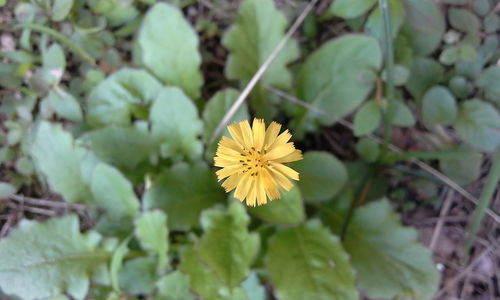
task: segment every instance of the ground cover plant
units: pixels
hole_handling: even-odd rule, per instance
[[[495,299],[500,297],[500,227],[498,182],[500,177],[500,4],[492,0],[318,0],[310,1],[274,0],[210,1],[176,0],[44,0],[18,1],[0,0],[0,298],[5,299],[248,299]]]

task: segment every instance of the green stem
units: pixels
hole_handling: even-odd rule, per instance
[[[93,57],[89,54],[82,48],[77,45],[66,36],[52,29],[45,26],[33,23],[22,23],[14,26],[14,30],[19,28],[24,29],[29,29],[40,32],[45,33],[51,36],[66,46],[75,53],[82,57],[86,61],[95,66],[95,61]]]
[[[490,204],[494,194],[497,189],[500,178],[500,150],[498,150],[493,159],[493,164],[490,170],[484,187],[481,193],[478,206],[475,208],[470,225],[466,235],[466,240],[464,250],[464,256],[468,257],[467,256],[472,245],[475,239],[485,215],[486,211]]]
[[[389,4],[387,0],[379,0],[378,3],[382,14],[384,25],[384,35],[385,57],[386,85],[385,92],[387,100],[387,104],[384,110],[384,134],[382,151],[386,152],[390,143],[390,139],[392,132],[392,128],[391,128],[394,111],[394,103],[395,88],[394,79],[394,57],[392,33],[392,28]]]

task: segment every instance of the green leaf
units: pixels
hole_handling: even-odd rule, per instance
[[[496,104],[500,104],[500,66],[491,66],[483,71],[477,80],[476,83],[479,88],[483,89],[486,99],[490,100],[496,103]]]
[[[377,40],[371,37],[362,35],[347,35],[326,43],[308,57],[299,74],[298,81],[298,95],[300,99],[319,108],[336,117],[344,117],[350,113],[365,100],[372,90],[377,77],[376,72],[380,69],[382,61],[382,54]],[[300,136],[306,130],[310,131],[319,124],[330,125],[335,122],[330,118],[319,115],[301,107],[296,111],[296,118],[292,125]]]
[[[0,241],[0,287],[3,293],[25,299],[40,299],[52,297],[66,293],[77,299],[85,299],[89,286],[89,276],[95,270],[103,266],[108,259],[109,254],[96,250],[100,238],[94,231],[84,235],[79,232],[78,217],[73,215],[63,217],[51,219],[43,223],[34,221],[22,220],[16,229],[11,232],[9,236]]]
[[[157,210],[149,212],[144,212],[135,222],[135,235],[141,244],[143,249],[157,254],[159,259],[157,270],[160,272],[164,270],[168,263],[167,250],[168,252],[168,238],[167,217],[164,212]]]
[[[375,162],[379,156],[380,154],[380,150],[379,145],[375,142],[367,138],[362,138],[357,142],[356,146],[356,150],[359,155],[365,160],[369,162]]]
[[[147,160],[149,156],[156,153],[156,143],[148,131],[129,126],[118,126],[113,125],[91,131],[85,134],[80,138],[80,142],[89,148],[102,160],[118,167],[132,170],[141,162]]]
[[[181,258],[181,262],[179,269],[185,274],[189,276],[192,290],[197,294],[201,296],[206,300],[248,300],[246,296],[245,292],[242,288],[237,287],[232,290],[222,284],[214,274],[212,270],[207,267],[201,259],[197,251],[191,246],[184,249]]]
[[[350,19],[358,17],[365,13],[369,10],[376,4],[376,0],[359,0],[355,1],[349,0],[337,0],[333,1],[328,10],[327,15],[332,16],[330,15],[341,17],[345,19]]]
[[[445,30],[445,20],[439,7],[433,0],[404,0],[405,18],[405,23],[404,30],[409,37],[413,48],[416,54],[425,55],[430,54],[440,46]],[[423,25],[422,20],[425,20],[425,26]]]
[[[110,277],[113,290],[117,292],[122,292],[119,285],[119,281],[118,274],[122,267],[123,261],[125,256],[129,251],[128,244],[131,238],[130,236],[122,241],[119,245],[115,250],[112,256],[110,264]]]
[[[160,278],[156,284],[159,294],[159,299],[164,300],[191,300],[196,298],[191,294],[190,290],[190,282],[189,277],[185,275],[178,271],[175,271],[171,273]]]
[[[362,136],[373,132],[380,126],[382,114],[380,107],[376,100],[370,100],[361,106],[360,108],[356,113],[354,119],[354,134],[357,136]]]
[[[127,179],[115,168],[104,163],[98,163],[93,170],[91,182],[91,190],[97,206],[102,208],[107,212],[107,216],[112,220],[118,221],[122,221],[126,220],[131,222],[138,213],[139,207],[139,201],[134,192],[133,187]]]
[[[392,120],[392,124],[397,126],[404,127],[410,127],[414,126],[416,121],[411,110],[410,111],[409,107],[402,101],[399,100],[394,102],[394,107],[395,107],[394,111],[394,116]]]
[[[482,154],[466,149],[466,151],[462,151],[459,157],[455,158],[444,158],[439,160],[439,166],[442,172],[452,180],[458,184],[464,186],[468,185],[478,180],[481,174],[481,167],[483,160]]]
[[[260,282],[256,273],[255,272],[251,272],[249,276],[247,278],[242,284],[242,286],[245,291],[247,295],[248,300],[266,300],[266,291],[264,287]]]
[[[157,259],[152,257],[139,257],[134,259],[128,260],[123,265],[118,274],[120,287],[128,293],[136,295],[141,294],[147,294],[152,292],[155,286],[155,281],[157,278],[156,272],[157,264]]]
[[[491,14],[487,16],[486,16],[484,20],[484,26],[486,33],[493,33],[500,29],[500,16],[497,14]]]
[[[223,44],[229,51],[229,55],[225,70],[226,75],[229,79],[250,80],[278,44],[283,37],[288,22],[284,15],[274,7],[273,1],[269,0],[247,0],[241,3],[235,25],[233,25],[225,35],[223,39]],[[291,73],[287,70],[286,65],[297,58],[299,54],[297,44],[295,40],[289,40],[283,49],[263,75],[260,82],[265,85],[271,85],[283,88],[288,88],[291,84]]]
[[[500,115],[494,106],[481,100],[473,99],[474,100],[469,100],[461,104],[459,116],[454,126],[455,129],[460,137],[474,147],[478,149],[490,152],[494,151],[500,143]]]
[[[17,191],[17,188],[11,184],[6,182],[0,182],[0,199],[5,199],[9,196],[13,194]]]
[[[80,163],[82,158],[85,154],[85,150],[75,145],[73,137],[58,124],[52,124],[48,122],[42,121],[39,125],[35,135],[34,140],[30,147],[30,152],[36,167],[40,173],[44,176],[52,190],[62,195],[68,202],[90,202],[90,192],[82,175],[80,168]]]
[[[196,158],[201,154],[203,146],[201,142],[198,138],[202,131],[203,124],[199,118],[196,107],[190,99],[178,87],[164,87],[159,93],[151,108],[150,118],[152,135],[161,143],[161,151],[164,157],[175,155],[185,155],[192,159]]]
[[[317,202],[330,200],[332,198],[340,191],[347,181],[348,177],[347,172],[343,164],[334,156],[328,152],[310,151],[304,154],[303,160],[293,163],[293,167],[300,175],[300,179],[297,184],[305,200],[311,202]]]
[[[400,224],[398,215],[393,212],[387,200],[373,202],[357,209],[356,209],[346,233],[343,245],[351,257],[352,263],[357,272],[359,285],[367,294],[371,298],[395,298],[399,296],[403,299],[432,299],[439,283],[439,274],[433,264],[430,251],[417,242],[417,233],[413,228],[405,227]],[[329,211],[328,218],[329,225],[336,231],[340,231],[344,220],[335,211]]]
[[[467,33],[477,33],[479,30],[481,25],[479,19],[473,13],[466,9],[458,8],[450,8],[448,11],[448,19],[452,27],[460,31]]]
[[[74,1],[72,0],[54,0],[51,12],[51,19],[56,22],[63,21],[68,15],[71,10]]]
[[[258,235],[254,233],[249,233],[247,228],[250,219],[247,214],[242,204],[238,202],[232,202],[226,212],[219,209],[213,209],[205,211],[201,216],[201,222],[204,232],[198,248],[201,259],[211,268],[222,282],[231,289],[237,287],[248,274],[250,265],[254,260],[259,248],[260,240]]]
[[[63,49],[58,43],[53,43],[47,50],[42,53],[42,60],[43,64],[40,73],[44,81],[50,86],[57,85],[60,81],[62,77],[65,70],[66,65],[66,61]]]
[[[205,209],[210,207],[226,198],[222,189],[218,186],[214,172],[203,164],[189,165],[181,163],[172,167],[164,172],[156,178],[151,187],[146,193],[144,197],[144,205],[146,209],[159,208],[166,212],[168,216],[168,227],[172,230],[181,230],[188,229],[193,226],[197,226],[200,213]]]
[[[127,68],[123,68],[99,83],[91,92],[88,98],[87,107],[87,117],[88,121],[91,125],[98,126],[114,124],[125,125],[130,124],[131,118],[134,108],[145,108],[156,98],[162,86],[155,78],[146,71]]]
[[[264,205],[255,207],[246,207],[249,213],[267,222],[277,224],[288,225],[297,224],[303,221],[305,217],[304,205],[303,203],[299,188],[295,187],[289,191],[284,193],[281,199],[274,200]]]
[[[439,57],[439,60],[442,64],[447,65],[452,65],[460,59],[460,51],[458,47],[459,46],[449,46],[444,49],[441,53]]]
[[[203,140],[209,148],[206,152],[208,157],[212,158],[215,153],[217,144],[215,142],[211,145],[208,144],[211,137],[220,122],[228,111],[231,106],[236,100],[239,95],[239,91],[229,88],[219,91],[208,101],[208,102],[205,106],[203,113],[203,120],[204,124],[203,133]],[[228,123],[238,122],[249,119],[249,115],[246,103],[243,103],[238,109]],[[221,134],[216,140],[217,140],[223,135],[228,136],[230,135],[226,127]]]
[[[67,120],[77,122],[82,121],[83,117],[82,111],[80,105],[78,101],[74,96],[67,92],[63,89],[59,87],[55,87],[50,90],[48,95],[46,99],[51,107],[52,107],[59,116]]]
[[[406,82],[406,87],[412,95],[417,101],[420,101],[429,88],[439,83],[440,80],[442,80],[444,71],[443,67],[437,62],[431,59],[423,57],[415,57],[410,71],[410,76],[407,83]]]
[[[454,94],[456,96],[460,98],[465,98],[469,96],[473,91],[474,88],[471,82],[468,81],[465,77],[461,76],[453,76],[455,77],[451,78],[448,85],[450,89]]]
[[[269,273],[269,278],[275,289],[276,298],[290,300],[301,299],[358,299],[358,294],[355,285],[354,273],[349,263],[349,259],[337,237],[332,234],[315,219],[297,227],[283,229],[275,234],[269,241],[269,246],[266,258],[266,262]]]
[[[438,124],[449,125],[453,123],[457,117],[458,112],[457,106],[455,98],[451,92],[446,88],[442,86],[435,86],[427,91],[423,98],[422,103],[422,115],[424,122],[430,125],[434,125]]]
[[[379,5],[370,13],[370,15],[365,26],[367,32],[371,34],[378,39],[381,43],[384,41],[385,33],[384,26],[384,22]],[[388,3],[390,9],[390,13],[392,29],[392,38],[396,37],[403,23],[404,19],[404,9],[402,0],[389,0]]]
[[[158,3],[149,9],[144,18],[138,32],[137,41],[138,52],[134,54],[139,62],[140,62],[161,80],[167,84],[181,87],[188,96],[195,99],[200,96],[200,88],[204,82],[200,70],[201,57],[198,48],[198,36],[189,23],[184,17],[180,9],[165,3]]]

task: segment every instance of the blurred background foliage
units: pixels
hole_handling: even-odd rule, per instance
[[[0,1],[0,128],[0,200],[0,293],[8,299],[342,299],[452,299],[445,296],[468,299],[492,299],[498,297],[498,256],[485,263],[494,270],[487,274],[497,288],[477,284],[465,291],[455,286],[465,278],[456,265],[473,268],[479,253],[488,254],[498,246],[498,200],[490,204],[500,177],[499,147],[500,143],[500,5],[493,0],[319,0],[250,93],[247,101],[231,117],[231,122],[256,117],[278,121],[291,130],[297,147],[305,153],[303,160],[292,164],[302,178],[289,193],[267,205],[253,208],[243,206],[220,188],[212,168],[216,144],[210,138],[241,92],[284,37],[287,29],[311,5],[305,1],[279,0],[208,1],[176,0],[50,0]],[[446,198],[464,205],[454,204],[459,235],[448,248],[426,248],[430,235],[427,228],[412,229],[412,219],[441,217],[448,212]],[[447,232],[433,222],[433,238]],[[473,195],[480,196],[478,209],[466,199],[478,201]],[[483,220],[494,228],[479,227]],[[432,255],[440,261],[437,268]]]

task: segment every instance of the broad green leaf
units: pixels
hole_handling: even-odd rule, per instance
[[[52,5],[51,14],[51,19],[56,22],[63,21],[68,15],[71,10],[74,1],[72,0],[54,0]]]
[[[91,131],[85,134],[80,138],[80,142],[89,148],[102,160],[118,167],[132,170],[141,162],[147,160],[149,156],[156,153],[157,144],[148,131],[138,129],[131,126],[126,126],[112,125]]]
[[[255,207],[246,207],[250,214],[270,223],[286,225],[297,224],[303,221],[305,217],[304,207],[299,188],[295,187],[289,191],[284,193],[281,199],[274,200],[264,205]]]
[[[256,273],[255,272],[251,272],[249,276],[247,278],[242,284],[242,286],[245,291],[247,295],[248,300],[266,300],[266,291],[264,287],[261,282],[260,282]]]
[[[165,3],[158,3],[149,9],[144,18],[138,32],[137,41],[138,51],[134,54],[140,62],[161,80],[167,84],[181,87],[188,96],[195,99],[200,96],[200,88],[203,83],[203,78],[200,71],[201,56],[198,50],[198,36],[189,23],[184,17],[180,9]]]
[[[369,10],[377,3],[376,0],[358,0],[354,1],[350,0],[337,0],[333,1],[328,10],[327,14],[328,16],[332,15],[341,17],[345,19],[350,19],[355,18],[360,16]]]
[[[332,198],[340,191],[348,179],[347,172],[343,164],[334,156],[328,152],[310,151],[304,154],[303,160],[293,163],[293,167],[300,175],[300,179],[297,184],[305,200],[311,202],[317,202],[330,200]]]
[[[9,183],[5,182],[0,182],[0,199],[4,199],[13,194],[17,191],[16,187]]]
[[[441,11],[437,4],[431,0],[404,0],[405,18],[405,23],[404,30],[409,37],[413,48],[416,54],[425,55],[432,53],[441,43],[443,35],[445,31],[445,20]],[[421,20],[426,20],[424,25]]]
[[[448,19],[452,27],[460,31],[467,33],[477,33],[479,30],[481,25],[479,19],[473,13],[466,9],[460,8],[450,8],[448,11]]]
[[[236,100],[239,95],[239,91],[229,88],[228,88],[216,93],[208,102],[205,106],[203,113],[204,128],[203,129],[203,140],[207,145],[213,133],[231,106]],[[228,123],[238,122],[249,119],[249,115],[246,103],[243,103]],[[210,158],[214,157],[216,144],[214,142],[213,145],[209,145],[210,152]],[[228,128],[225,128],[221,135],[229,136]],[[218,135],[217,140],[221,137]]]
[[[474,147],[481,150],[492,152],[500,145],[500,116],[496,108],[490,104],[481,100],[473,99],[474,100],[469,100],[461,104],[458,118],[454,125],[454,127],[460,137]]]
[[[260,241],[258,235],[254,233],[249,233],[247,227],[250,220],[242,204],[233,201],[226,212],[219,209],[213,209],[205,211],[201,216],[201,222],[204,232],[198,248],[201,259],[211,268],[222,282],[231,289],[237,287],[248,274],[249,268],[255,257],[258,251]]]
[[[410,76],[406,84],[406,87],[408,90],[417,101],[420,101],[429,88],[439,83],[440,80],[442,80],[444,71],[443,67],[437,62],[429,58],[421,57],[415,57],[410,71]]]
[[[91,190],[97,206],[104,209],[111,220],[120,221],[127,221],[132,222],[133,218],[138,214],[139,208],[139,201],[134,192],[133,187],[129,181],[115,168],[104,163],[100,163],[93,169],[91,184]]]
[[[500,29],[500,16],[497,14],[490,14],[484,18],[484,26],[486,33],[493,33]]]
[[[388,201],[383,200],[371,203],[356,209],[348,227],[343,244],[345,248],[350,255],[352,263],[357,272],[359,285],[367,294],[371,298],[384,298],[419,299],[423,300],[432,298],[439,284],[439,274],[433,264],[430,251],[417,242],[417,233],[413,228],[405,227],[400,224],[398,215],[393,212]],[[335,232],[340,232],[344,219],[334,211],[329,211],[327,218],[330,226]]]
[[[144,197],[144,204],[146,209],[159,208],[166,212],[168,216],[168,227],[172,230],[184,230],[194,226],[198,226],[198,221],[201,211],[214,205],[224,200],[225,196],[223,190],[218,186],[214,172],[203,164],[189,165],[180,163],[165,171],[155,179],[152,186],[146,193]]]
[[[481,154],[466,149],[460,156],[459,158],[444,158],[439,160],[439,166],[442,172],[446,175],[452,180],[458,184],[463,186],[468,185],[478,180],[481,174],[481,167],[483,160],[483,158]]]
[[[148,106],[157,96],[162,86],[159,81],[147,72],[143,70],[124,68],[109,76],[105,80],[100,82],[91,92],[88,98],[87,107],[87,120],[91,125],[98,126],[114,124],[123,125],[129,125],[134,111],[146,110]],[[148,117],[140,116],[145,119]]]
[[[471,82],[468,81],[465,77],[461,76],[453,76],[455,77],[451,78],[448,85],[451,91],[452,91],[454,95],[460,98],[465,98],[469,96],[473,91],[474,88]],[[479,82],[478,85],[480,85]]]
[[[190,300],[195,299],[194,295],[190,291],[190,282],[189,277],[185,275],[178,271],[175,271],[171,273],[160,278],[156,284],[159,294],[159,299],[164,300]]]
[[[0,241],[0,288],[3,293],[23,299],[40,299],[52,297],[66,293],[77,299],[85,299],[89,286],[89,278],[93,271],[105,264],[109,258],[109,254],[96,249],[100,238],[94,231],[84,235],[79,232],[79,224],[77,216],[70,215],[64,217],[51,219],[43,223],[34,221],[22,220],[16,229],[11,232],[9,236]]]
[[[43,121],[38,125],[33,142],[30,147],[30,152],[36,167],[46,180],[51,189],[55,192],[60,193],[68,202],[90,202],[90,192],[82,175],[80,168],[80,162],[85,153],[85,150],[75,145],[73,138],[70,133],[66,132],[60,124],[53,124]]]
[[[42,60],[43,64],[40,73],[44,82],[48,84],[49,86],[56,85],[60,82],[66,67],[66,59],[62,47],[58,44],[54,42],[47,50],[42,53]]]
[[[284,15],[275,8],[272,0],[246,0],[241,3],[235,25],[233,25],[225,35],[223,39],[223,45],[229,49],[229,55],[225,70],[228,79],[250,80],[278,44],[283,37],[288,23]],[[279,87],[286,88],[291,85],[291,75],[285,66],[299,56],[297,44],[295,40],[289,40],[285,46],[264,74],[260,82],[266,85],[271,85]]]
[[[127,260],[120,270],[118,275],[119,279],[119,284],[122,290],[134,295],[151,293],[155,287],[155,281],[157,277],[156,271],[157,267],[157,259],[152,257],[138,257],[138,258]]]
[[[380,125],[382,117],[382,114],[380,106],[376,100],[370,100],[361,106],[359,110],[356,113],[354,119],[354,127],[353,131],[356,136],[362,136],[371,133],[377,129]]]
[[[382,45],[385,37],[384,22],[381,11],[378,5],[371,13],[369,17],[365,26],[367,32],[371,34],[377,38]],[[388,2],[390,9],[390,13],[392,29],[392,38],[396,37],[403,23],[404,19],[404,13],[403,0],[389,0]]]
[[[332,234],[315,219],[297,227],[287,228],[277,232],[270,240],[266,260],[270,281],[274,285],[276,297],[280,299],[296,300],[311,299],[323,300],[340,299],[359,299],[355,284],[354,273],[350,265],[348,256],[344,250],[338,238]]]
[[[231,289],[223,285],[213,273],[213,271],[206,266],[201,259],[197,251],[191,246],[184,249],[181,258],[181,262],[179,267],[180,271],[189,276],[192,290],[197,294],[207,300],[247,300],[245,292],[242,288],[238,287]]]
[[[423,119],[427,124],[432,125],[440,124],[449,125],[453,123],[457,117],[457,106],[455,98],[448,89],[442,86],[435,86],[427,91],[423,98],[422,103],[422,115]]]
[[[356,146],[356,150],[359,155],[365,160],[369,162],[375,162],[379,156],[380,154],[380,149],[379,145],[375,142],[367,138],[362,138],[357,142]]]
[[[82,121],[83,117],[82,110],[78,101],[73,95],[67,92],[63,89],[59,87],[55,87],[50,90],[48,96],[46,98],[49,104],[59,116],[67,120],[77,122]]]
[[[380,69],[382,61],[382,54],[377,40],[371,37],[362,35],[347,35],[326,43],[308,57],[299,74],[298,81],[298,95],[300,99],[337,117],[344,117],[353,111],[370,93],[374,87],[376,79],[376,72]],[[323,125],[330,125],[335,122],[330,118],[325,117],[301,107],[297,109],[295,121],[291,124],[300,135],[315,128],[319,123]]]
[[[412,112],[409,108],[404,102],[400,100],[396,100],[393,104],[394,104],[394,115],[392,120],[392,124],[397,126],[404,127],[410,127],[415,125],[415,119]]]
[[[158,256],[159,260],[157,270],[160,272],[164,270],[168,263],[167,250],[168,252],[168,238],[167,217],[165,213],[156,209],[155,211],[145,212],[135,221],[135,235],[141,244],[143,249],[154,253]]]
[[[161,149],[162,155],[166,157],[174,155],[185,155],[192,159],[196,158],[201,154],[203,146],[198,137],[201,134],[203,125],[198,116],[197,108],[191,100],[184,94],[182,90],[176,87],[164,87],[159,93],[151,108],[150,118],[152,135],[157,141],[161,143]]]
[[[478,79],[476,83],[479,88],[483,89],[485,96],[485,98],[494,102],[497,104],[500,104],[500,66],[491,66],[482,72]]]

